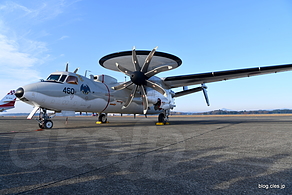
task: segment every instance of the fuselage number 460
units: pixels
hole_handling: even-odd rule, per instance
[[[64,93],[69,94],[74,94],[75,93],[75,89],[73,88],[67,87],[66,86],[63,90]]]

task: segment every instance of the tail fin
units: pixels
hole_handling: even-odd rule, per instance
[[[5,107],[4,106],[10,107],[8,106],[14,106],[16,100],[15,91],[16,90],[11,90],[1,101],[1,106]]]

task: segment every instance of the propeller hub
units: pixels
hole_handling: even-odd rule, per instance
[[[146,85],[146,82],[147,78],[143,72],[139,71],[135,71],[135,72],[132,73],[134,74],[131,74],[130,78],[133,83],[137,85]]]

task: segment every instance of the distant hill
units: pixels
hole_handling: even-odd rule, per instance
[[[284,109],[266,110],[259,110],[245,111],[247,110],[239,111],[234,111],[226,109],[222,109],[212,111],[204,112],[171,112],[171,115],[232,115],[249,114],[292,114],[292,110],[290,109]]]
[[[30,114],[28,113],[1,113],[0,116],[27,116]]]
[[[292,109],[284,109],[266,110],[259,110],[245,111],[247,110],[240,111],[236,111],[224,108],[221,109],[212,111],[204,112],[187,112],[171,111],[171,115],[231,115],[250,114],[292,114]],[[0,117],[3,116],[27,116],[30,114],[28,113],[0,113]],[[92,115],[92,113],[87,113],[89,114],[83,113],[81,114],[84,115]],[[78,113],[74,113],[77,115],[80,115],[79,111]],[[34,115],[37,116],[37,115],[38,114]]]

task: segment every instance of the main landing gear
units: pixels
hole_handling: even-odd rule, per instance
[[[98,116],[98,122],[97,120],[96,124],[108,123],[107,118],[107,113],[100,113]]]
[[[47,110],[43,108],[42,107],[39,115],[38,123],[39,121],[39,127],[42,129],[51,129],[53,126],[53,122],[50,120],[48,119],[52,118],[47,114]]]
[[[170,110],[164,110],[163,112],[158,115],[158,123],[157,121],[156,125],[167,125],[169,124],[168,119],[169,113],[170,115]],[[107,113],[99,113],[97,119],[98,117],[98,121],[95,123],[98,124],[108,123],[107,117]]]
[[[164,112],[160,113],[158,116],[158,123],[157,121],[156,125],[168,125],[169,124],[168,119],[169,113],[170,115],[170,110],[164,110]]]

